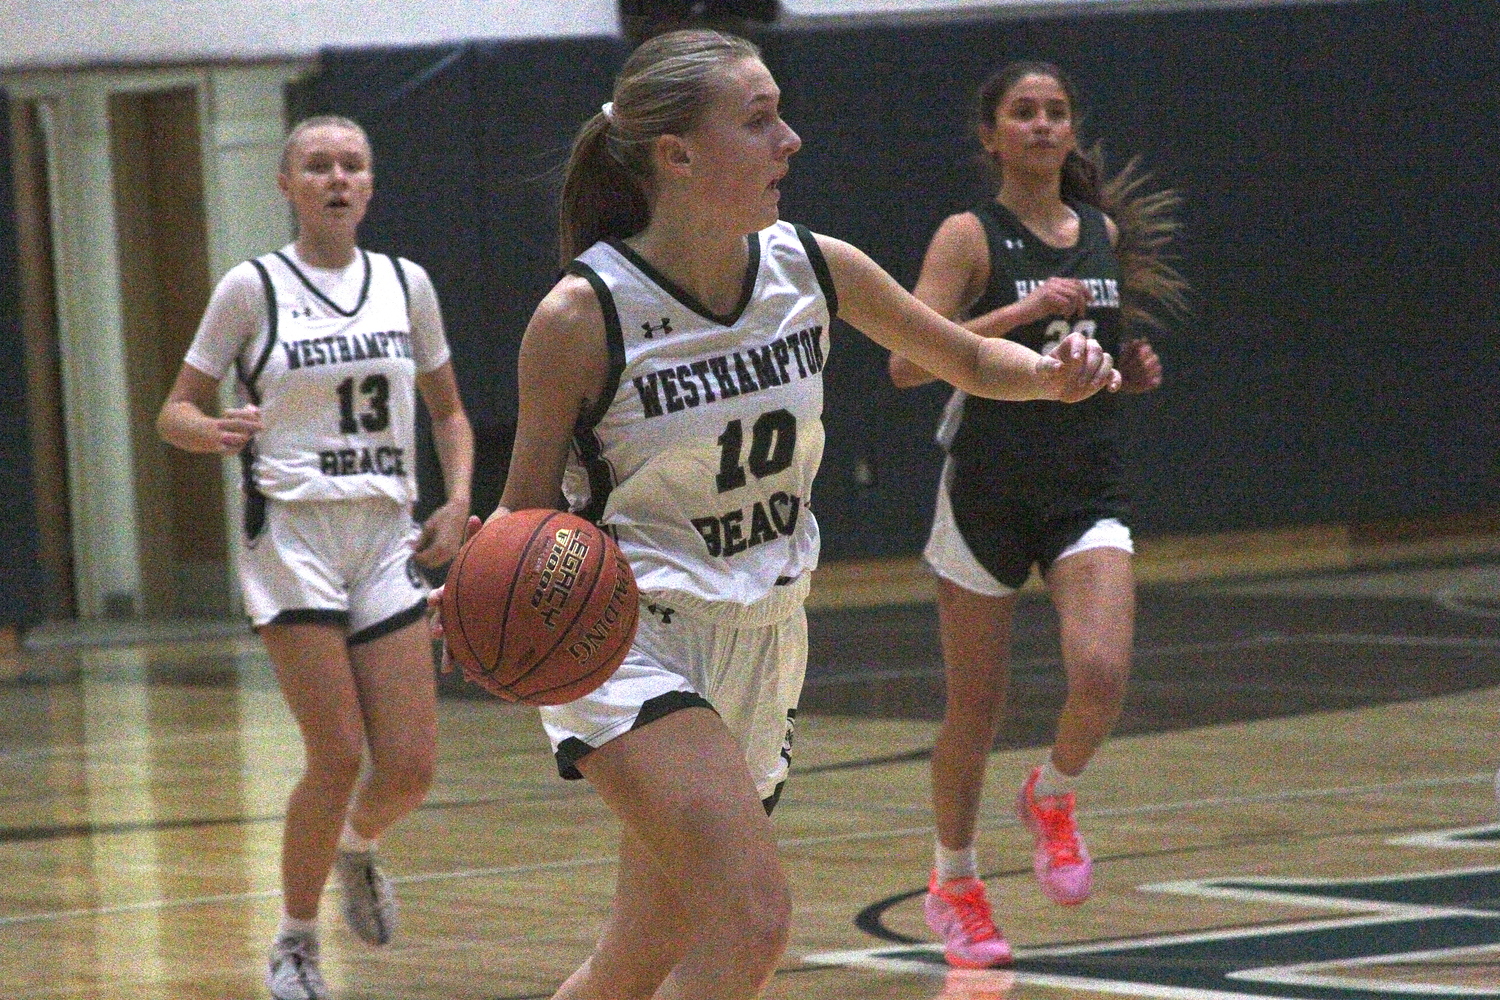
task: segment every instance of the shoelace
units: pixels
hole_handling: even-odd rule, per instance
[[[972,941],[988,940],[998,936],[998,930],[993,923],[990,905],[978,886],[962,893],[957,893],[944,889],[938,891],[953,906],[961,925]]]
[[[299,939],[292,946],[287,948],[281,953],[283,958],[292,962],[299,968],[313,957],[310,945],[305,939]]]
[[[281,960],[291,964],[298,980],[312,994],[309,972],[310,967],[316,975],[317,956],[310,943],[305,939],[301,939],[281,953]]]
[[[364,860],[357,865],[357,872],[360,879],[368,888],[372,897],[378,901],[381,897],[381,887],[376,875],[375,867],[372,861]]]
[[[1050,806],[1037,801],[1035,810],[1044,834],[1045,846],[1051,857],[1054,865],[1061,867],[1082,864],[1082,859],[1077,836],[1076,821],[1072,811],[1064,805]]]
[[[370,916],[377,925],[379,935],[383,938],[388,937],[385,915],[382,908],[388,904],[388,895],[385,884],[377,875],[375,866],[371,860],[362,866],[361,875],[367,885],[372,902]]]

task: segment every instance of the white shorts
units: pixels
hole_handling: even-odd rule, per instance
[[[970,592],[984,596],[1001,597],[1014,593],[1016,589],[1002,582],[981,563],[956,523],[951,503],[949,486],[953,472],[953,462],[950,457],[944,463],[937,496],[935,514],[928,541],[923,552],[924,561],[940,577]],[[1057,538],[1053,563],[1088,549],[1108,547],[1134,553],[1133,539],[1129,528],[1116,517],[1099,519],[1070,542],[1065,538]]]
[[[413,543],[420,533],[408,507],[383,497],[357,500],[290,503],[267,501],[265,526],[255,539],[246,542],[239,561],[239,574],[246,610],[252,625],[317,623],[340,625],[348,630],[350,644],[371,641],[425,616],[428,585],[413,560]]]
[[[803,607],[810,579],[806,574],[750,606],[704,601],[676,593],[643,593],[637,636],[621,667],[597,691],[565,705],[542,707],[540,711],[562,778],[581,778],[575,764],[584,756],[618,736],[684,708],[699,706],[716,710],[741,747],[761,798],[771,804],[788,773],[795,716],[807,662],[807,618]]]

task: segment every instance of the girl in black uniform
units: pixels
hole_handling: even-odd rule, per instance
[[[1114,434],[1115,397],[1105,392],[1074,406],[976,399],[955,390],[938,433],[947,452],[926,559],[938,575],[941,633],[947,676],[947,704],[931,764],[938,843],[924,912],[954,965],[977,967],[1009,963],[1011,950],[991,917],[973,842],[985,765],[1003,715],[1015,594],[1037,565],[1058,611],[1068,692],[1050,754],[1027,776],[1018,796],[1017,812],[1035,837],[1034,869],[1045,896],[1062,904],[1080,904],[1091,891],[1091,864],[1075,825],[1073,783],[1107,736],[1121,709],[1133,643],[1134,597],[1129,511]],[[1175,226],[1167,215],[1177,202],[1171,192],[1132,198],[1140,182],[1123,175],[1105,186],[1094,161],[1080,154],[1074,128],[1075,92],[1060,70],[1043,63],[1016,63],[996,72],[979,91],[979,135],[1000,179],[996,197],[944,221],[929,245],[915,295],[983,336],[1009,338],[1041,352],[1071,333],[1094,338],[1117,359],[1124,392],[1145,392],[1161,385],[1162,365],[1147,339],[1123,336],[1124,319],[1153,320],[1130,302],[1150,299],[1180,308],[1184,282],[1159,257]],[[933,376],[902,355],[891,355],[890,374],[900,388],[932,381]]]

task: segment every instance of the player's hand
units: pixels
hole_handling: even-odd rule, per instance
[[[452,658],[446,642],[441,617],[441,604],[445,586],[440,586],[433,589],[427,597],[429,634],[433,640],[442,642],[442,655],[439,668],[442,673],[450,673],[453,668]],[[480,530],[483,522],[476,516],[470,515],[464,525],[464,540],[470,538]]]
[[[1053,276],[1047,279],[1020,300],[1029,322],[1056,316],[1074,319],[1082,317],[1091,301],[1091,294],[1087,285],[1077,279]]]
[[[1113,391],[1119,390],[1122,379],[1120,372],[1114,368],[1112,356],[1103,350],[1099,342],[1080,333],[1070,333],[1043,356],[1053,360],[1049,375],[1057,387],[1056,399],[1062,402],[1073,403],[1086,399],[1102,389]]]
[[[1163,380],[1163,367],[1160,359],[1149,341],[1144,338],[1133,338],[1122,343],[1117,366],[1122,377],[1121,391],[1132,393],[1148,392],[1159,388]]]
[[[465,530],[469,504],[466,498],[458,502],[449,501],[432,512],[423,525],[420,534],[413,544],[416,561],[425,568],[434,569],[450,563],[464,542],[472,533]]]
[[[224,411],[221,416],[210,421],[214,442],[213,450],[226,455],[235,454],[242,450],[254,435],[263,430],[263,425],[258,407],[252,404],[243,407],[233,408]]]

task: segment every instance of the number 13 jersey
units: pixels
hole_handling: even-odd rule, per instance
[[[384,496],[407,505],[417,500],[415,439],[415,375],[435,370],[451,357],[429,277],[419,265],[359,249],[352,264],[340,270],[310,268],[290,246],[231,268],[216,290],[185,361],[216,379],[235,369],[238,397],[259,406],[265,428],[251,441],[253,487],[279,501],[324,501]]]
[[[610,365],[602,409],[579,419],[563,482],[571,509],[611,529],[644,591],[682,591],[705,600],[753,604],[774,588],[817,567],[819,531],[808,501],[824,447],[822,374],[829,347],[829,325],[838,307],[827,265],[810,231],[783,221],[747,238],[748,263],[740,301],[731,315],[717,316],[660,273],[622,241],[600,241],[577,258],[568,271],[589,281],[603,310]]]

